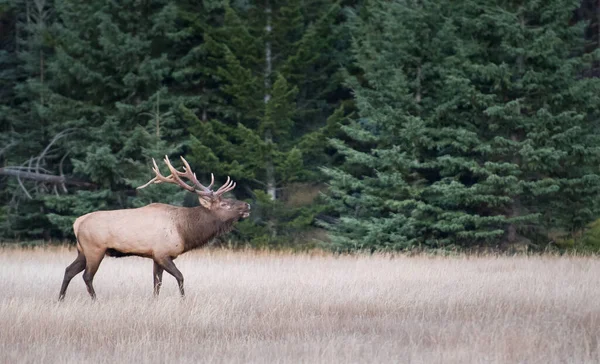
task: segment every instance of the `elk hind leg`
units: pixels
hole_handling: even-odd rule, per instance
[[[83,279],[86,285],[88,292],[93,300],[97,299],[95,291],[93,287],[93,279],[104,256],[104,251],[100,254],[94,254],[94,258],[89,256],[86,258],[87,262],[85,270],[83,275]]]
[[[155,261],[154,262],[153,276],[154,278],[154,297],[158,297],[162,283],[162,278],[164,269],[160,264]]]
[[[76,259],[66,268],[62,285],[60,290],[59,297],[59,301],[62,301],[64,299],[66,292],[68,286],[73,277],[78,274],[85,269],[86,265],[86,259],[84,254],[80,251],[78,251],[78,255]]]
[[[175,265],[171,257],[168,257],[157,260],[158,264],[166,271],[174,277],[177,281],[179,288],[181,296],[183,297],[185,296],[183,283],[184,283],[183,275],[182,274]]]

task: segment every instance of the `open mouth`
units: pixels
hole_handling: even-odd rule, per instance
[[[250,213],[249,212],[245,212],[242,214],[242,218],[246,218],[250,216]]]

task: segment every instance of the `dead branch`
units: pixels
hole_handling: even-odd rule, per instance
[[[1,148],[0,149],[0,156],[1,156],[9,149],[17,144],[15,141],[12,141],[5,146]]]
[[[63,163],[66,157],[68,156],[69,152],[68,152],[64,154],[60,161],[59,168],[60,176],[63,177],[64,177],[63,168]],[[61,185],[63,192],[67,193],[68,191],[65,184],[63,182]],[[56,188],[56,185],[55,186]]]
[[[26,179],[41,182],[56,184],[61,185],[61,184],[77,186],[84,187],[93,187],[97,186],[93,183],[86,182],[67,178],[64,176],[59,176],[50,174],[33,172],[25,171],[17,167],[5,167],[0,169],[0,175],[13,176],[19,179]]]
[[[0,175],[11,176],[16,177],[19,185],[29,199],[32,199],[32,195],[23,182],[23,180],[30,180],[36,182],[34,188],[37,193],[40,189],[45,192],[53,191],[58,194],[58,186],[65,192],[68,192],[65,185],[70,185],[82,187],[95,187],[95,184],[65,177],[63,170],[63,162],[69,153],[65,153],[60,160],[59,169],[60,175],[51,174],[53,173],[45,168],[47,158],[56,158],[59,154],[54,155],[60,148],[54,146],[60,139],[77,131],[77,128],[68,128],[56,134],[45,147],[39,155],[30,158],[19,166],[7,166],[0,169]],[[13,142],[0,150],[0,154],[17,143]],[[45,186],[49,184],[53,186]]]
[[[31,195],[24,185],[19,175],[17,175],[17,180],[19,184],[19,185],[24,192],[28,199],[33,199]]]
[[[39,172],[40,167],[40,163],[49,151],[53,144],[63,137],[68,135],[76,130],[76,129],[72,128],[68,128],[56,134],[53,138],[48,144],[39,156],[35,157],[36,163],[35,172]]]

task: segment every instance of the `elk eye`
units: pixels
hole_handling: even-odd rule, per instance
[[[223,202],[219,205],[224,208],[228,208],[229,206],[227,203]]]

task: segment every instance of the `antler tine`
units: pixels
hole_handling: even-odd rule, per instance
[[[179,178],[180,175],[186,175],[185,173],[177,171],[171,164],[169,160],[167,155],[166,154],[164,160],[171,173],[171,175],[170,175],[172,183],[175,183],[179,185],[183,188],[191,192],[196,192],[195,188],[189,185]]]
[[[236,185],[236,183],[230,179],[229,175],[227,178],[227,180],[224,185],[219,188],[215,193],[215,195],[219,196],[234,189]]]
[[[232,182],[228,188],[225,189],[220,193],[223,194],[233,190],[234,188],[235,190],[236,184],[236,183],[232,181]]]
[[[229,176],[227,176],[227,180],[226,181],[216,192],[217,195],[219,195],[223,193],[222,191],[230,185],[231,180]]]
[[[153,178],[145,184],[136,188],[137,190],[142,189],[150,185],[151,184],[156,183],[160,183],[160,181],[155,181],[158,179],[155,177]]]
[[[214,176],[211,172],[211,181],[210,186],[206,187],[200,183],[195,174],[192,170],[187,161],[181,155],[180,157],[184,165],[184,169],[185,173],[179,172],[181,176],[185,177],[192,181],[197,187],[202,190],[195,190],[196,193],[202,196],[212,197],[214,193],[211,188],[214,183]]]
[[[196,191],[197,193],[202,192],[203,195],[212,195],[213,192],[209,189],[211,188],[213,183],[214,183],[214,176],[211,175],[212,178],[211,183],[208,187],[206,187],[199,182],[197,178],[195,173],[193,173],[191,168],[189,164],[182,155],[180,158],[182,161],[184,165],[184,169],[185,173],[178,172],[180,175],[185,177],[192,181],[196,186],[202,190],[203,191]]]
[[[209,190],[213,185],[214,183],[214,175],[215,174],[211,173],[211,182],[209,186],[208,187]]]
[[[152,158],[154,168],[153,166],[152,170],[155,172],[156,176],[150,180],[150,181],[145,184],[141,186],[136,188],[137,189],[142,189],[146,187],[151,184],[155,183],[158,184],[163,182],[170,183],[174,183],[173,179],[171,177],[173,176],[164,177],[161,173],[155,160]]]
[[[237,186],[236,182],[233,182],[231,186],[228,188],[224,190],[223,190],[222,194],[226,193],[227,192],[232,191],[234,188],[235,190],[236,184]]]

